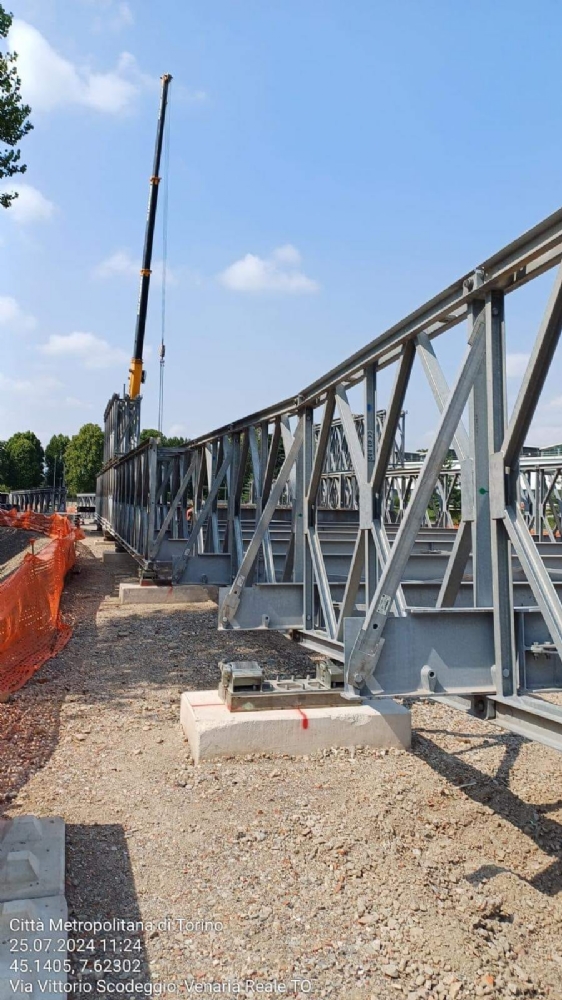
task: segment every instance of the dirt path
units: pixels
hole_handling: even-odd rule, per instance
[[[72,918],[144,921],[145,933],[110,932],[98,937],[82,979],[176,985],[179,996],[194,992],[193,984],[220,984],[224,994],[246,980],[285,984],[298,995],[360,1000],[454,1000],[461,998],[562,997],[562,759],[557,753],[522,741],[436,704],[414,707],[414,752],[332,751],[301,759],[257,757],[194,767],[178,721],[180,691],[216,685],[219,658],[256,658],[273,673],[301,672],[311,660],[278,635],[217,633],[215,606],[134,610],[117,605],[111,573],[100,561],[105,544],[93,532],[81,546],[81,575],[70,577],[63,605],[76,630],[68,647],[0,711],[0,754],[6,813],[61,814],[67,822],[67,896]],[[94,957],[105,958],[127,938],[135,939],[137,971],[93,971]],[[149,926],[170,919],[166,929]]]

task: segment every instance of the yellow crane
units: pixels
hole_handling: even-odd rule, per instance
[[[135,334],[134,350],[129,371],[129,380],[128,395],[132,400],[140,395],[141,384],[145,381],[145,373],[143,369],[143,351],[150,281],[153,243],[160,178],[159,174],[169,85],[172,79],[171,74],[164,74],[161,78],[161,95],[152,175],[150,179],[150,188],[145,238],[141,271],[140,289]]]

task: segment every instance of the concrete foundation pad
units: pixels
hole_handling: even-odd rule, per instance
[[[119,589],[119,600],[121,605],[179,605],[212,601],[217,602],[218,598],[218,588],[210,585],[184,585],[164,586],[144,585],[133,583],[121,583]]]
[[[219,699],[216,691],[184,692],[181,697],[180,722],[189,742],[195,763],[216,757],[266,752],[296,755],[305,755],[318,750],[334,747],[369,746],[384,748],[394,747],[408,750],[411,742],[411,712],[390,699],[373,699],[354,706],[238,712],[231,713]]]
[[[10,820],[0,820],[0,902],[63,895],[65,890],[65,831],[63,819],[59,817],[39,818],[32,816],[20,816]]]
[[[22,995],[36,1000],[43,995],[64,995],[64,989],[57,988],[56,983],[67,984],[67,976],[65,963],[68,958],[67,949],[67,932],[63,927],[68,918],[67,904],[63,895],[35,899],[24,899],[0,903],[0,997],[7,998]],[[13,969],[16,960],[17,972]]]

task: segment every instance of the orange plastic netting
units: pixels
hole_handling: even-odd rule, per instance
[[[75,563],[75,542],[85,537],[82,531],[71,524],[67,518],[58,514],[42,515],[31,512],[0,511],[0,526],[32,530],[49,536],[53,539],[39,554],[27,553],[17,570],[0,583],[0,694],[12,693],[22,687],[33,673],[62,649],[70,637],[72,629],[64,623],[60,614],[60,601],[66,574]]]

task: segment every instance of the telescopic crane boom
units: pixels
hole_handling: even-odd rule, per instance
[[[134,399],[139,396],[141,385],[144,381],[143,360],[143,351],[151,270],[153,242],[160,178],[159,174],[169,85],[172,79],[171,74],[166,74],[161,77],[162,86],[152,175],[150,179],[150,188],[144,247],[141,271],[140,290],[136,323],[134,350],[129,371],[129,398]]]

